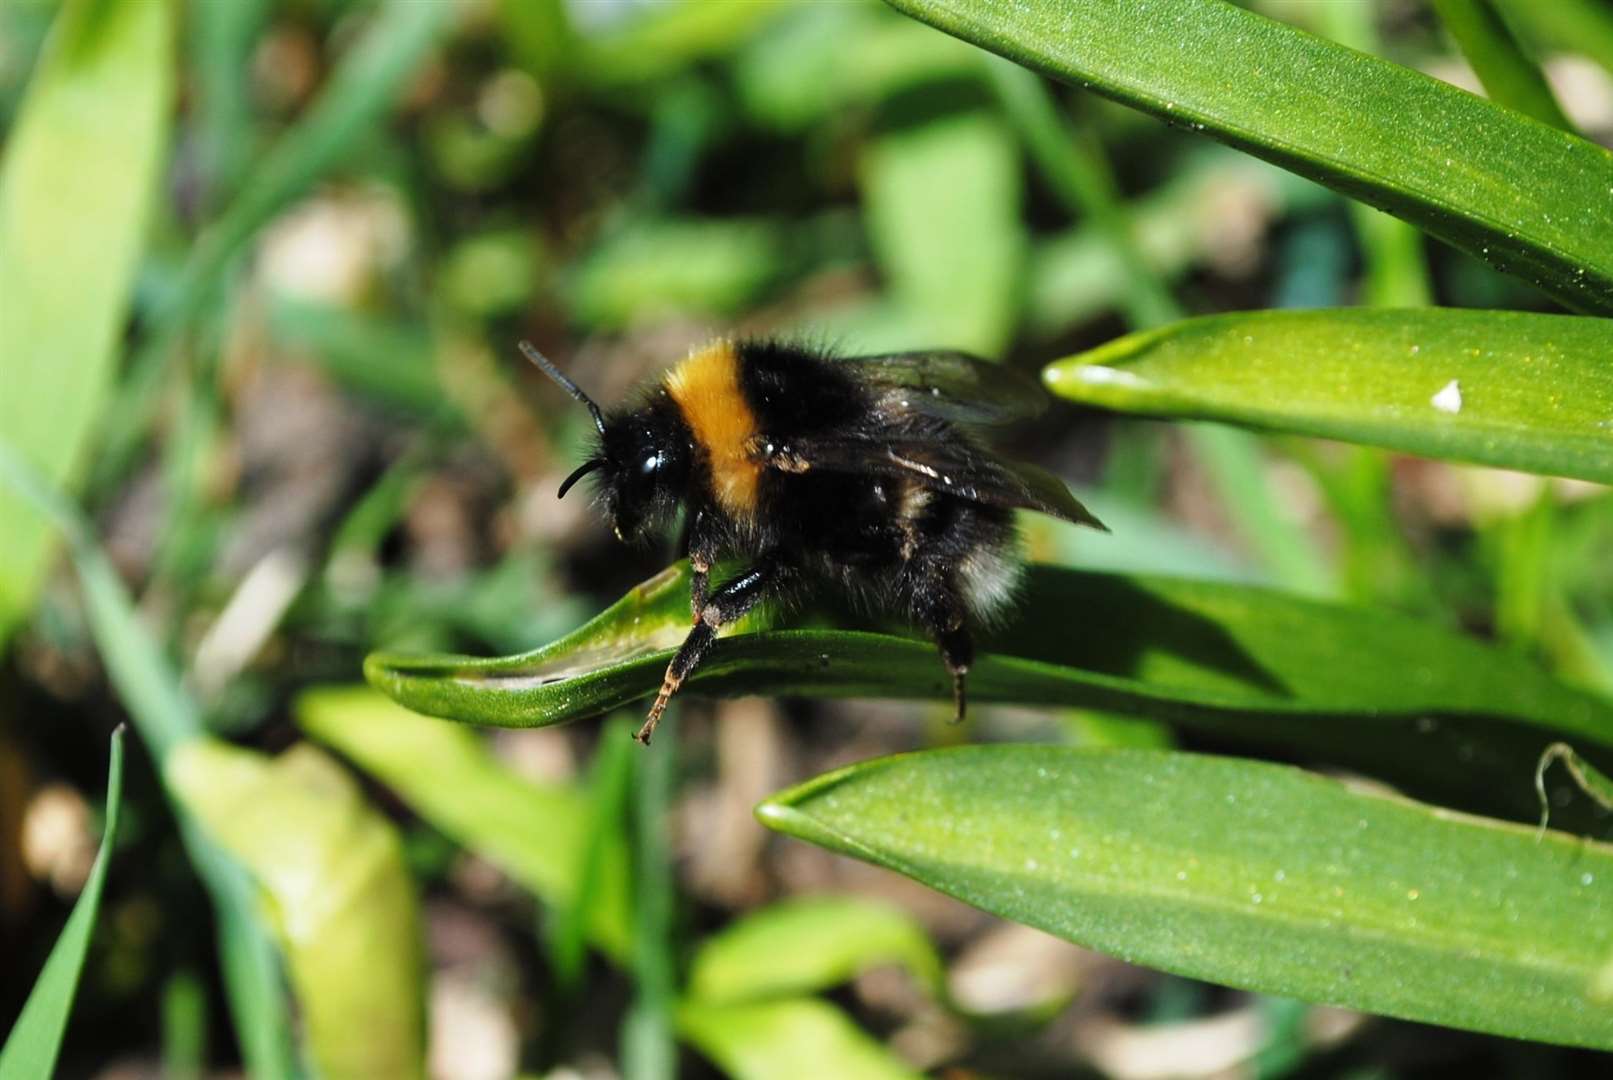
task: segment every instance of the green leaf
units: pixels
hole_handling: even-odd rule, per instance
[[[760,1003],[717,1005],[701,1002],[686,1003],[678,1012],[679,1027],[683,1035],[734,1080],[811,1080],[831,1076],[841,1080],[917,1080],[919,1073],[898,1060],[854,1024],[838,1008],[820,1000],[805,998]]]
[[[336,749],[395,790],[421,816],[458,843],[488,859],[552,907],[565,910],[576,898],[588,829],[588,797],[575,786],[525,780],[498,763],[473,732],[414,715],[365,688],[329,688],[303,693],[296,702],[297,721],[312,736]],[[628,868],[625,850],[618,844],[604,852],[596,906],[591,916],[591,938],[618,960],[626,955],[629,938]]]
[[[1027,573],[1022,610],[1006,633],[986,641],[968,679],[972,701],[1072,705],[1149,716],[1266,746],[1299,747],[1450,800],[1465,800],[1534,818],[1530,768],[1554,732],[1613,746],[1613,703],[1559,683],[1523,657],[1387,611],[1323,603],[1238,584],[1090,573],[1037,565]],[[652,694],[688,626],[688,580],[681,565],[647,581],[586,625],[547,647],[504,658],[371,654],[365,672],[373,684],[409,708],[474,724],[520,727],[556,724],[614,709]],[[950,684],[930,642],[851,630],[799,629],[728,635],[688,684],[698,693],[950,698]],[[467,799],[463,784],[434,784],[444,798]]]
[[[1291,768],[1228,758],[1139,750],[1090,751],[1029,745],[959,748],[864,762],[808,782],[763,803],[758,816],[775,829],[891,869],[985,910],[1135,962],[1219,983],[1422,1021],[1535,1040],[1613,1049],[1613,1000],[1593,985],[1613,955],[1613,847],[1463,815],[1361,790]]]
[[[121,726],[112,733],[104,828],[101,846],[81,892],[0,1053],[0,1080],[28,1080],[53,1074],[95,923],[116,834],[121,800],[123,760],[123,730]]]
[[[56,484],[74,483],[86,460],[94,425],[106,396],[166,144],[172,92],[172,4],[141,0],[63,3],[50,38],[8,137],[0,173],[0,388],[0,429],[24,458]],[[51,551],[51,525],[10,492],[0,488],[0,642],[31,608]]]
[[[1164,0],[1144,5],[1125,0],[1026,0],[1016,3],[963,0],[890,0],[897,8],[953,34],[1059,79],[1079,84],[1170,122],[1193,128],[1379,207],[1545,290],[1571,307],[1607,314],[1613,309],[1613,153],[1416,72],[1353,51],[1220,0]]]
[[[1372,311],[1360,310],[1240,313],[1195,319],[1123,338],[1049,366],[1043,377],[1055,394],[1080,402],[1128,412],[1229,421],[1266,429],[1348,440],[1442,458],[1613,483],[1613,320],[1517,313],[1433,309]]]
[[[901,964],[930,994],[943,1001],[947,995],[940,957],[922,927],[906,912],[890,904],[849,896],[808,896],[781,901],[752,913],[706,940],[693,958],[688,987],[688,996],[700,1004],[730,1004],[750,1000],[807,994],[836,986],[868,969],[891,964]]]
[[[277,929],[300,1009],[309,1056],[323,1077],[424,1077],[425,1028],[423,943],[415,887],[406,867],[398,836],[388,820],[367,804],[356,784],[332,759],[310,744],[299,744],[276,759],[208,739],[192,739],[175,750],[165,774],[210,835],[246,865],[261,887]]]
[[[141,623],[126,589],[80,512],[0,439],[0,489],[15,492],[66,536],[80,582],[92,635],[117,695],[150,753],[161,766],[176,746],[202,734],[201,713],[149,630]],[[241,869],[199,831],[183,802],[171,790],[186,853],[210,894],[216,912],[220,954],[230,1007],[249,1073],[267,1078],[291,1076],[293,1069],[287,1035],[290,1030],[275,952],[251,906],[250,883]]]

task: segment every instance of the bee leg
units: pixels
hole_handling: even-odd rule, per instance
[[[715,641],[718,628],[744,616],[762,599],[786,580],[789,575],[784,565],[773,559],[764,559],[749,570],[722,586],[702,606],[698,619],[667,668],[661,687],[644,724],[634,738],[647,745],[668,703],[687,677],[696,669]]]
[[[965,717],[967,705],[965,679],[972,663],[974,652],[972,637],[967,627],[960,622],[958,625],[939,634],[937,639],[943,662],[952,677],[955,708],[953,723],[961,723]]]
[[[695,512],[686,525],[681,545],[683,552],[688,555],[691,571],[691,622],[698,625],[709,598],[709,574],[715,558],[715,547],[707,527],[707,515],[703,509]]]
[[[704,610],[709,602],[709,575],[711,567],[710,562],[698,553],[690,553],[691,579],[691,615],[692,623],[697,625],[701,622]]]
[[[938,573],[928,577],[917,593],[917,621],[926,628],[936,641],[944,664],[952,679],[955,708],[954,723],[960,722],[965,718],[967,704],[965,678],[974,658],[973,640],[964,617],[964,607],[955,587],[946,576]]]

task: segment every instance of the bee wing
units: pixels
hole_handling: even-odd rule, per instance
[[[953,350],[886,354],[844,359],[843,363],[854,365],[859,378],[889,400],[892,409],[907,409],[953,422],[982,426],[996,426],[1036,417],[1045,410],[1051,398],[1035,380],[1003,365]]]
[[[1107,527],[1080,503],[1057,477],[1033,465],[1005,460],[966,439],[943,441],[907,438],[807,437],[780,448],[765,464],[794,474],[817,470],[919,480],[926,487],[975,502],[1007,508],[1025,508],[1108,532]]]

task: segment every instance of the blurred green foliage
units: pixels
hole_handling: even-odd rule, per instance
[[[1128,3],[1026,4],[976,35],[1021,56],[1027,25],[1047,67],[1146,111],[1043,79],[880,4],[471,0],[22,0],[0,6],[0,746],[0,943],[7,961],[0,1016],[16,1016],[64,925],[79,939],[104,873],[104,893],[60,1063],[73,1076],[161,1062],[174,1074],[474,1075],[577,1069],[590,1075],[1022,1075],[1110,1069],[1103,1034],[1242,1010],[1260,1020],[1228,1053],[1265,1075],[1444,1070],[1569,1075],[1587,1059],[1548,1047],[1379,1023],[1319,1042],[1307,1005],[1222,991],[1083,955],[1113,978],[1064,978],[1015,996],[1001,974],[1054,963],[1050,944],[1005,969],[981,961],[996,925],[762,836],[748,811],[767,792],[858,759],[972,737],[1242,752],[1336,770],[1533,822],[1538,750],[1565,731],[1598,763],[1613,669],[1613,500],[1603,488],[1314,440],[1317,434],[1601,480],[1608,452],[1594,355],[1564,382],[1500,378],[1520,410],[1512,437],[1486,430],[1476,357],[1460,355],[1466,444],[1413,422],[1382,436],[1330,315],[1260,356],[1195,346],[1170,373],[1194,402],[1105,399],[1107,408],[1252,419],[1281,436],[1066,410],[1013,435],[1013,450],[1060,471],[1115,531],[1102,537],[1027,518],[1026,548],[1042,562],[1025,621],[981,669],[988,697],[1069,705],[1058,715],[982,707],[966,731],[931,724],[923,706],[790,705],[784,714],[690,704],[647,755],[627,744],[627,721],[494,736],[409,713],[356,683],[368,651],[516,655],[557,640],[666,564],[668,552],[618,549],[581,499],[552,499],[588,431],[587,417],[516,360],[512,342],[527,336],[607,401],[717,332],[798,335],[854,352],[952,345],[1028,370],[1197,313],[1356,305],[1604,310],[1613,23],[1594,0],[1333,4],[1161,0],[1181,23],[1119,31]],[[1029,817],[1001,807],[1018,778],[981,793],[920,755],[913,775],[963,802],[920,830],[900,797],[869,811],[860,854],[957,893],[964,878],[997,876],[973,901],[1027,920],[1012,892],[1049,879],[991,859]],[[499,663],[426,666],[428,696],[498,694],[562,711],[634,696],[686,616],[673,576],[571,638],[627,661],[587,680],[489,685]],[[801,636],[752,637],[728,674],[736,688],[811,690],[825,648],[867,674],[853,689],[928,693],[934,658],[911,642],[846,634],[820,612]],[[127,715],[135,727],[117,839],[97,860],[26,840],[59,807],[100,802],[107,730]],[[1276,786],[1291,824],[1360,801],[1426,839],[1489,830],[1270,771],[1172,753],[1157,760]],[[1251,945],[1247,971],[1182,962],[1183,933],[1095,942],[1179,971],[1298,994]],[[1557,826],[1607,836],[1609,814],[1557,769],[1541,785]],[[1192,825],[1167,789],[1134,813],[1124,784],[1095,810],[1114,829]],[[1497,99],[1587,138],[1501,112],[1409,69],[1451,74],[1463,54]],[[1483,1024],[1395,997],[1391,1011],[1569,1042],[1556,1027]],[[929,874],[901,848],[947,826],[955,864]],[[1557,885],[1599,904],[1596,887],[1532,875],[1533,918],[1548,931]],[[1301,390],[1319,381],[1348,424],[1305,423]],[[1439,246],[1338,188],[1399,211],[1490,261]],[[1254,651],[1284,685],[1224,665],[1226,641]],[[903,7],[969,23],[991,8],[903,0]],[[978,964],[996,972],[983,1003],[954,992]],[[1517,860],[1549,867],[1570,842],[1555,836]],[[1075,602],[1071,580],[1110,597],[1112,616]],[[1212,135],[1296,168],[1329,188],[1211,142]],[[1398,394],[1408,374],[1381,356],[1376,384]],[[1232,891],[1246,844],[1221,836]],[[1606,958],[1585,953],[1590,987],[1607,990]],[[1575,423],[1567,450],[1539,397]],[[1407,66],[1346,54],[1295,27]],[[1526,333],[1497,353],[1536,355]],[[1343,947],[1313,927],[1306,948]]]

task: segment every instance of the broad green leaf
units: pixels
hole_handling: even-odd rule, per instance
[[[323,751],[304,742],[275,759],[203,737],[185,742],[169,759],[165,775],[213,838],[246,866],[259,885],[277,930],[299,1006],[308,1055],[322,1077],[423,1077],[425,1049],[424,953],[418,903],[397,833],[387,819],[367,803],[355,781]]]
[[[763,803],[757,813],[770,827],[899,872],[980,908],[1135,962],[1227,985],[1518,1038],[1613,1049],[1613,1000],[1591,985],[1613,956],[1613,846],[1473,817],[1353,788],[1285,766],[1184,753],[1004,745],[929,752],[865,762],[810,781]]]
[[[121,801],[123,754],[123,729],[120,725],[112,734],[104,827],[101,846],[72,911],[5,1042],[0,1049],[0,1080],[28,1080],[53,1074],[94,927],[116,835]]]
[[[1613,320],[1494,311],[1353,310],[1239,313],[1195,319],[1120,339],[1049,366],[1043,377],[1054,393],[1072,400],[1129,412],[1227,421],[1268,429],[1358,442],[1437,457],[1613,484]]]
[[[588,801],[584,793],[572,785],[539,783],[518,776],[493,758],[475,733],[410,713],[365,688],[328,688],[304,693],[295,705],[299,723],[308,734],[334,748],[398,792],[420,816],[454,840],[492,862],[550,906],[565,909],[575,898],[587,831]],[[617,959],[625,956],[629,942],[626,852],[617,847],[605,853],[596,909],[592,915],[591,934],[604,950]]]
[[[0,438],[0,489],[15,492],[64,534],[80,581],[92,636],[117,694],[152,757],[162,765],[177,746],[202,734],[201,713],[149,630],[142,623],[120,578],[94,537],[83,515]],[[189,859],[210,893],[216,914],[220,957],[230,1006],[249,1073],[269,1079],[293,1075],[286,1009],[274,947],[251,905],[250,882],[240,867],[198,830],[184,802],[169,788],[180,823],[180,835]]]
[[[799,998],[757,1003],[718,1005],[701,1002],[687,1002],[678,1012],[678,1028],[687,1039],[734,1080],[816,1080],[821,1077],[834,1077],[838,1080],[916,1080],[920,1073],[898,1060],[835,1007],[818,999]]]
[[[1535,814],[1530,771],[1543,746],[1559,734],[1613,746],[1613,703],[1558,682],[1523,657],[1391,612],[1316,602],[1249,586],[1167,578],[1127,577],[1032,565],[1026,578],[1023,608],[1006,633],[984,642],[969,679],[971,700],[1078,706],[1143,715],[1266,746],[1297,747],[1450,800],[1472,800],[1530,818]],[[620,707],[654,693],[671,653],[688,629],[688,581],[682,566],[650,579],[576,632],[533,652],[500,658],[374,654],[365,661],[370,682],[412,709],[475,724],[524,727],[561,723]],[[819,628],[747,633],[755,618],[720,642],[688,685],[694,693],[950,698],[950,687],[932,644],[904,636]],[[458,785],[433,786],[465,799]]]
[[[1432,0],[1435,10],[1479,78],[1489,97],[1539,121],[1570,132],[1574,131],[1538,67],[1525,56],[1491,0]]]
[[[1403,218],[1498,267],[1532,282],[1573,308],[1600,313],[1613,313],[1613,153],[1416,72],[1353,51],[1221,0],[1038,0],[979,2],[972,0],[890,0],[900,10],[1051,76],[1084,86],[1173,123],[1199,130]]]
[[[0,430],[25,459],[57,484],[73,484],[85,462],[92,430],[105,398],[166,144],[172,92],[172,4],[134,0],[62,3],[51,36],[5,144],[0,180]],[[8,490],[0,489],[0,643],[31,607],[51,549],[49,523]]]
[[[933,996],[944,1000],[946,991],[941,959],[924,930],[911,915],[892,905],[852,896],[810,896],[781,901],[752,913],[704,941],[692,962],[687,993],[699,1004],[726,1004],[804,994],[829,989],[870,968],[899,963]]]

